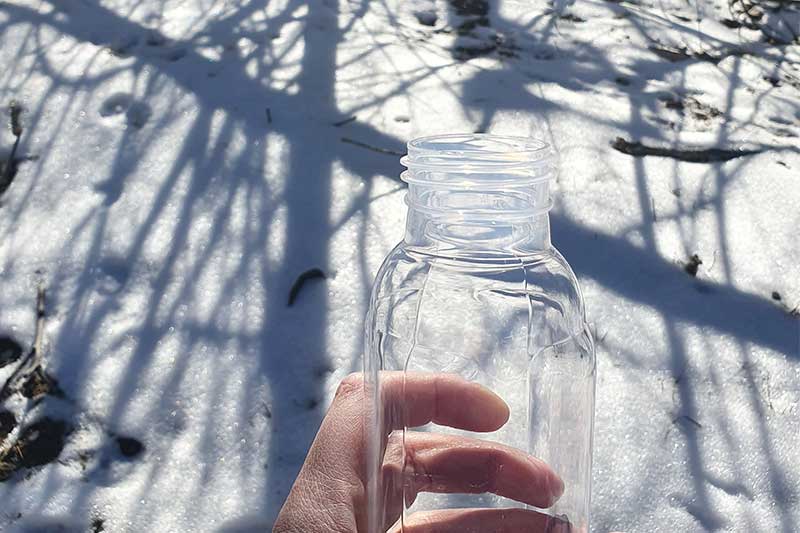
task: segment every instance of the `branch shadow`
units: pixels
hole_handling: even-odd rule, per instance
[[[186,38],[166,40],[155,29],[94,2],[48,2],[52,12],[7,3],[5,27],[30,28],[21,46],[45,47],[44,28],[97,48],[86,71],[112,53],[121,56],[118,69],[74,78],[54,68],[42,52],[25,74],[15,65],[0,78],[4,92],[16,91],[37,70],[70,94],[48,142],[41,146],[44,167],[56,140],[69,135],[67,116],[82,106],[99,113],[117,94],[102,87],[117,72],[133,75],[114,120],[125,120],[128,128],[116,138],[115,155],[88,198],[93,205],[60,248],[60,256],[80,263],[54,269],[49,279],[58,299],[73,307],[63,311],[51,354],[63,388],[91,397],[92,386],[111,399],[98,411],[92,404],[73,404],[75,420],[91,412],[90,420],[80,422],[79,434],[103,441],[86,475],[92,481],[75,490],[68,514],[78,516],[93,505],[104,487],[135,478],[135,501],[147,501],[152,487],[174,490],[180,516],[190,522],[194,502],[215,502],[203,487],[235,470],[237,483],[259,488],[245,500],[226,504],[228,509],[253,505],[259,512],[223,525],[223,530],[263,529],[278,511],[320,422],[325,395],[324,370],[330,366],[327,328],[331,309],[338,305],[324,284],[305,287],[295,307],[284,305],[288,289],[300,273],[311,268],[331,271],[331,237],[349,219],[358,216],[356,265],[364,307],[371,282],[367,248],[375,179],[399,175],[397,159],[340,142],[343,130],[331,125],[343,116],[377,105],[450,67],[429,65],[412,75],[394,66],[400,80],[395,90],[343,110],[337,102],[338,51],[346,44],[347,32],[370,7],[366,2],[345,5],[334,0],[310,4],[289,0],[277,8],[264,0],[252,0],[229,12],[213,1],[196,19],[203,29]],[[721,164],[709,168],[719,192],[708,204],[715,210],[726,279],[720,282],[694,280],[658,252],[645,164],[640,158],[632,163],[642,220],[633,229],[644,234],[644,246],[633,245],[627,238],[594,230],[559,212],[552,215],[554,238],[579,275],[659,314],[668,333],[671,372],[676,381],[685,373],[689,358],[684,323],[734,337],[741,347],[734,356],[748,362],[748,343],[796,358],[796,323],[766,298],[737,289],[732,282],[722,192],[737,176]],[[500,31],[532,39],[514,57],[497,58],[499,69],[479,68],[458,85],[465,105],[479,116],[475,129],[490,131],[499,112],[533,112],[547,123],[566,110],[633,135],[646,135],[668,142],[661,127],[640,114],[659,105],[658,95],[626,91],[633,112],[629,120],[606,118],[600,110],[569,110],[528,86],[549,84],[591,94],[627,75],[593,43],[569,43],[558,33],[557,13],[534,16],[528,24],[502,19],[499,2],[490,3],[488,19]],[[132,206],[127,193],[149,184],[132,182],[143,161],[156,156],[165,137],[179,146],[146,206]],[[785,532],[798,529],[789,509],[793,497],[772,448],[773,438],[762,421],[759,436],[770,470],[771,488]],[[683,434],[696,506],[710,508],[706,485],[713,483],[696,431]],[[148,461],[139,467],[119,461],[109,448],[111,435],[134,429],[142,432]],[[332,221],[333,176],[337,165],[365,183],[339,221]],[[405,148],[398,137],[358,121],[347,125],[347,135],[400,153]],[[686,75],[687,63],[644,58],[628,69],[651,76]],[[171,511],[149,502],[130,510],[142,531],[158,527]],[[678,412],[694,417],[701,406],[691,379],[678,380]],[[50,469],[37,502],[42,510],[64,485],[58,475]],[[103,366],[120,357],[126,358],[113,382],[95,384]],[[19,216],[42,178],[37,174],[11,212]],[[193,386],[205,391],[200,419],[190,417]],[[166,475],[160,459],[180,462],[187,482]],[[161,92],[171,96],[160,109],[131,108]],[[725,523],[712,512],[697,513],[704,529],[719,529]],[[650,40],[648,24],[628,14],[636,31]],[[756,420],[764,420],[762,400],[753,396],[751,410]],[[185,113],[191,116],[183,135],[169,136]],[[526,55],[528,49],[555,51],[551,59]],[[180,456],[189,446],[213,461]],[[44,106],[30,111],[32,124],[45,115]],[[361,346],[359,338],[350,369],[357,369]],[[171,83],[192,97],[165,91]],[[723,127],[716,141],[723,146],[729,139]],[[109,342],[102,333],[110,326],[116,329]],[[675,163],[675,186],[680,187],[679,165]],[[228,88],[235,88],[236,104],[232,104]],[[320,129],[330,142],[319,145]],[[682,244],[691,250],[690,231]],[[731,75],[731,93],[740,80]],[[267,447],[267,458],[254,453]]]

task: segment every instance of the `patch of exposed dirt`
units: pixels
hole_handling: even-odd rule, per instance
[[[23,350],[20,344],[13,338],[6,336],[0,336],[0,368],[2,368],[17,361],[21,357]]]
[[[24,428],[15,443],[4,453],[0,457],[0,481],[5,481],[12,477],[16,472],[25,469],[30,469],[45,465],[57,459],[61,452],[72,429],[65,421],[58,420],[45,416]]]

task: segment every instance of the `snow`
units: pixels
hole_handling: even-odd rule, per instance
[[[47,287],[44,361],[65,395],[32,405],[15,396],[4,405],[30,422],[43,414],[68,421],[73,430],[57,460],[0,482],[0,529],[10,531],[85,530],[100,520],[106,531],[251,531],[267,529],[282,504],[339,379],[361,366],[362,322],[372,277],[386,254],[402,236],[405,212],[398,157],[363,145],[402,154],[406,140],[423,135],[477,130],[548,138],[560,150],[561,173],[554,187],[553,239],[580,277],[599,357],[593,531],[796,531],[800,529],[800,329],[790,311],[800,305],[800,186],[800,45],[765,42],[764,33],[780,37],[799,23],[796,7],[765,13],[766,31],[730,24],[738,18],[725,1],[554,2],[491,1],[489,23],[468,30],[448,2],[254,1],[11,0],[0,8],[0,103],[20,102],[24,129],[18,155],[29,156],[0,200],[0,331],[28,349],[34,339],[36,286]],[[722,162],[696,163],[665,157],[633,157],[610,148],[616,137],[658,148],[756,149],[759,153]],[[328,278],[306,282],[292,307],[286,307],[290,288],[300,274],[316,267]],[[142,453],[128,458],[118,449],[118,436],[133,437],[145,445]],[[681,269],[694,253],[702,260],[695,279]],[[15,140],[7,127],[0,134],[2,160]],[[13,369],[0,368],[3,383]]]

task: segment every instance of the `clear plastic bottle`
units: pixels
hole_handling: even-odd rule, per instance
[[[368,532],[373,533],[393,527],[401,532],[413,512],[431,509],[521,507],[555,516],[547,531],[588,531],[596,364],[593,342],[586,326],[582,297],[573,271],[551,243],[548,212],[551,206],[549,185],[556,172],[553,150],[542,140],[471,134],[420,138],[409,143],[403,178],[408,184],[406,238],[389,253],[377,275],[366,320],[365,384],[369,453],[367,459]],[[405,446],[410,431],[426,431],[491,440],[515,447],[548,463],[564,482],[564,493],[551,508],[539,509],[489,493],[473,494],[411,493],[409,479],[420,474]],[[497,431],[477,434],[434,425],[411,429],[411,415],[405,407],[384,413],[381,384],[384,371],[452,373],[481,384],[498,394],[510,406],[510,420]],[[387,467],[387,434],[393,429],[389,438],[401,439],[399,476]],[[476,526],[463,531],[490,531]]]

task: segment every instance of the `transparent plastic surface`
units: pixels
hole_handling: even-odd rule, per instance
[[[591,484],[592,433],[595,389],[594,345],[585,324],[583,303],[574,273],[550,242],[548,211],[550,207],[549,182],[554,175],[552,151],[545,143],[536,140],[475,134],[424,138],[410,142],[403,179],[409,183],[406,237],[386,258],[376,277],[366,324],[365,380],[368,392],[364,415],[369,417],[368,498],[369,532],[402,530],[414,512],[445,509],[524,508],[555,517],[542,531],[588,531]],[[414,433],[427,431],[447,435],[458,435],[506,444],[546,461],[564,482],[564,492],[552,507],[537,510],[518,501],[493,494],[495,487],[476,484],[457,494],[446,493],[431,482],[419,494],[415,479],[425,476],[407,443]],[[455,374],[493,390],[510,406],[509,422],[491,433],[476,433],[435,425],[412,428],[413,415],[403,402],[384,412],[382,381],[387,371]],[[495,528],[476,524],[466,531],[499,531]],[[491,467],[501,470],[514,465],[495,464]]]

